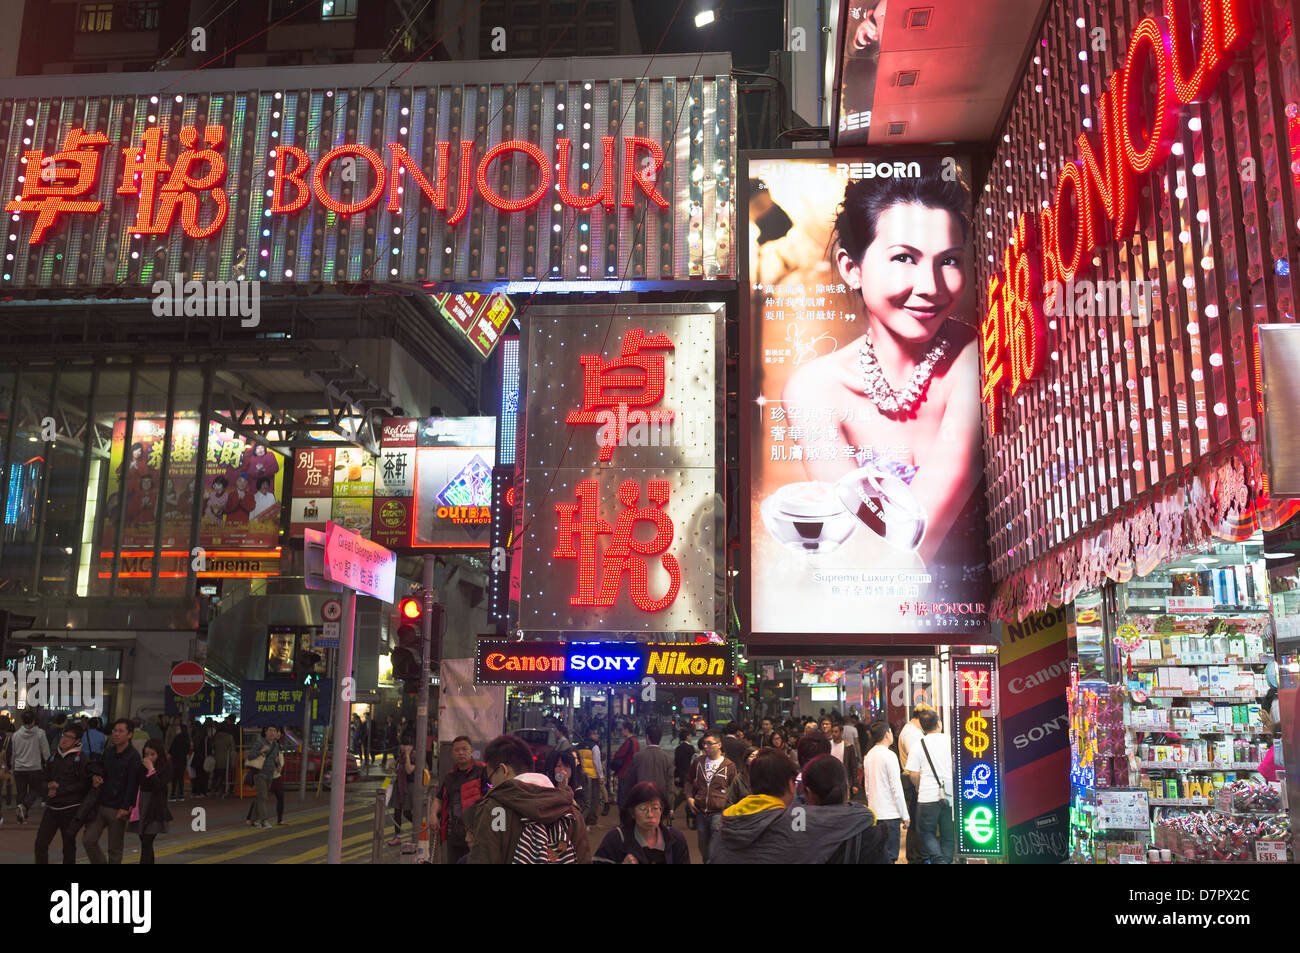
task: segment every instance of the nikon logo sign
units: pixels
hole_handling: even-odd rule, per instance
[[[514,642],[498,640],[480,640],[477,647],[476,681],[481,684],[542,685],[573,684],[639,684],[647,675],[664,685],[731,686],[736,674],[731,646],[714,644],[678,644],[622,642]]]

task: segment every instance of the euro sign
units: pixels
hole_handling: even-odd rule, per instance
[[[993,839],[996,832],[992,810],[981,805],[970,812],[964,824],[966,832],[977,845],[983,846]]]
[[[988,722],[979,711],[974,711],[965,722],[966,736],[963,743],[975,758],[981,758],[989,746],[990,740],[986,730],[988,726]]]

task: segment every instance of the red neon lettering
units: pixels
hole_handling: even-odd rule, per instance
[[[986,708],[991,705],[990,688],[990,673],[986,670],[978,671],[961,671],[961,678],[962,690],[965,697],[964,705],[967,707]]]
[[[1248,45],[1254,31],[1255,25],[1250,0],[1221,0],[1222,30],[1222,47],[1225,52],[1236,51]]]
[[[1068,282],[1078,274],[1085,261],[1085,253],[1090,252],[1095,245],[1086,205],[1086,190],[1082,168],[1077,162],[1069,161],[1063,166],[1059,175],[1053,204],[1050,210],[1052,233],[1051,240],[1045,242],[1045,247],[1053,253],[1055,269],[1061,282]],[[1072,252],[1067,256],[1065,252],[1066,233],[1072,234]],[[1073,192],[1072,205],[1067,207],[1066,197],[1068,192]]]
[[[447,203],[447,183],[449,160],[450,142],[441,141],[437,142],[437,170],[436,179],[438,183],[436,189],[432,186],[402,144],[391,142],[387,144],[392,160],[389,177],[389,192],[387,211],[396,213],[402,210],[401,200],[398,191],[402,184],[401,169],[405,168],[414,182],[430,201],[434,208],[445,212]]]
[[[570,597],[570,605],[600,607],[615,605],[625,573],[632,602],[642,611],[657,612],[670,606],[680,592],[681,572],[675,556],[666,552],[674,539],[674,527],[670,517],[662,509],[669,501],[670,489],[667,481],[649,481],[646,490],[651,505],[643,508],[639,504],[642,489],[632,481],[623,481],[618,490],[618,497],[624,508],[613,527],[598,516],[599,487],[595,481],[583,481],[574,489],[578,503],[556,504],[558,540],[552,557],[578,559],[579,578],[577,593]],[[662,597],[654,599],[648,593],[648,557],[660,556],[660,565],[669,575],[669,587]],[[598,591],[596,585],[597,544],[600,536],[612,536],[610,544],[600,561],[605,578]],[[653,538],[645,543],[637,539],[635,532],[637,522],[651,522],[656,529]]]
[[[492,671],[499,671],[504,669],[506,658],[504,654],[500,653],[489,653],[485,659],[485,666]]]
[[[102,201],[87,199],[96,183],[102,156],[96,149],[109,143],[107,137],[101,132],[86,134],[83,127],[74,127],[65,136],[62,150],[48,157],[40,150],[25,150],[26,167],[21,198],[8,202],[5,207],[7,212],[37,212],[37,218],[27,244],[33,245],[42,241],[48,229],[56,223],[60,215],[67,213],[95,213],[103,209]]]
[[[635,206],[634,183],[656,204],[661,208],[668,208],[670,204],[656,189],[655,184],[664,161],[663,150],[656,141],[642,137],[625,137],[624,142],[624,154],[622,206],[630,209]],[[638,145],[649,150],[651,162],[647,163],[644,168],[637,168],[636,151]]]
[[[454,226],[464,218],[468,210],[471,190],[471,175],[473,167],[472,159],[474,142],[470,140],[463,140],[461,144],[458,185],[457,204],[456,210],[452,216],[448,218],[448,225]]]
[[[626,435],[627,409],[631,406],[648,406],[658,403],[664,396],[666,381],[664,352],[675,347],[667,335],[647,335],[639,328],[626,333],[622,342],[619,356],[608,362],[602,361],[600,355],[580,355],[580,361],[584,369],[584,392],[582,409],[568,412],[565,423],[603,425],[599,456],[600,461],[611,460],[614,448]],[[673,421],[673,411],[667,410],[656,414],[656,423]],[[625,393],[628,388],[639,388],[641,393]],[[631,371],[615,375],[613,371]]]
[[[1200,98],[1219,69],[1221,59],[1219,18],[1216,8],[1216,0],[1201,0],[1201,48],[1196,67],[1189,75],[1188,70],[1192,61],[1192,25],[1189,4],[1196,0],[1165,0],[1164,7],[1171,41],[1172,57],[1172,76],[1176,95],[1180,104],[1188,104]]]
[[[1004,333],[1002,329],[1003,317],[1001,305],[1000,278],[996,275],[989,277],[986,315],[981,325],[983,385],[983,401],[989,405],[990,433],[997,433],[1000,419],[999,390],[1004,374],[1002,343]]]
[[[318,162],[313,174],[313,189],[319,202],[328,209],[342,215],[351,215],[368,210],[378,202],[383,193],[386,180],[385,167],[379,154],[368,147],[355,144],[344,144],[330,150]],[[342,156],[356,156],[364,159],[370,164],[374,179],[374,185],[370,193],[362,200],[349,203],[342,202],[330,195],[323,184],[330,165]]]
[[[173,167],[166,164],[160,128],[149,129],[144,135],[144,146],[141,150],[124,149],[124,170],[118,194],[139,194],[137,214],[132,230],[142,234],[165,234],[171,230],[176,211],[180,209],[182,228],[190,238],[205,238],[215,233],[224,223],[228,209],[228,200],[224,189],[217,186],[226,176],[226,160],[215,148],[224,143],[224,126],[206,126],[203,137],[210,147],[196,150],[200,135],[194,125],[181,128],[179,137],[184,148]],[[217,208],[208,225],[200,225],[198,220],[200,192],[208,192]],[[203,162],[207,164],[206,174],[196,177],[192,170]],[[157,175],[169,171],[170,175],[160,189],[157,183]]]
[[[1011,394],[1016,394],[1025,383],[1041,372],[1046,357],[1045,338],[1046,324],[1042,309],[1043,279],[1040,260],[1032,251],[1040,246],[1036,216],[1022,214],[1014,234],[1014,256],[1010,247],[1004,255],[1003,315],[1009,353]]]
[[[1100,124],[1099,137],[1102,154],[1102,165],[1098,164],[1092,138],[1085,131],[1076,138],[1077,153],[1084,172],[1085,192],[1085,205],[1089,216],[1096,219],[1094,224],[1099,242],[1103,219],[1114,222],[1113,235],[1116,241],[1132,231],[1135,211],[1130,200],[1131,172],[1123,160],[1123,153],[1116,140],[1115,130],[1119,124],[1119,94],[1112,79],[1112,87],[1100,96],[1098,106]]]
[[[557,142],[559,174],[557,184],[561,201],[570,207],[581,210],[588,209],[603,201],[606,208],[612,210],[615,203],[614,186],[615,164],[614,148],[615,142],[614,137],[606,136],[602,138],[602,186],[599,191],[584,197],[575,196],[569,187],[571,139],[561,139]],[[589,189],[588,184],[583,182],[581,189]]]
[[[1173,87],[1171,42],[1166,25],[1148,16],[1139,23],[1129,44],[1121,85],[1122,97],[1126,107],[1118,130],[1129,166],[1137,174],[1144,174],[1168,156],[1177,124],[1178,99]],[[1143,50],[1148,50],[1154,66],[1156,94],[1149,137],[1144,145],[1140,145],[1142,137],[1140,105],[1143,101]]]
[[[503,212],[514,212],[529,208],[538,203],[550,187],[552,180],[552,170],[543,152],[535,145],[519,140],[510,140],[499,144],[488,151],[478,166],[477,177],[478,190],[489,204]],[[506,199],[496,193],[487,183],[487,171],[492,162],[506,153],[511,151],[524,153],[536,163],[540,173],[538,186],[533,193],[522,199]]]
[[[306,206],[310,198],[310,190],[304,178],[306,172],[310,166],[310,159],[305,151],[295,146],[280,146],[276,152],[270,211],[274,214],[295,212]],[[292,185],[295,190],[295,197],[286,204],[284,200],[285,185]],[[288,157],[293,157],[297,165],[291,170],[287,168]]]

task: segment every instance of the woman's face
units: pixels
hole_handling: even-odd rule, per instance
[[[889,332],[904,342],[923,343],[932,339],[961,300],[966,287],[965,254],[961,223],[950,211],[909,204],[893,205],[880,215],[875,239],[858,264],[842,249],[836,259],[846,283],[861,296],[867,311]]]

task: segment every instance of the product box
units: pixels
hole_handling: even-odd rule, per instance
[[[1148,638],[1143,641],[1141,650],[1145,659],[1151,661],[1160,661],[1162,658],[1161,645],[1160,639]]]
[[[1262,721],[1261,717],[1262,707],[1257,703],[1253,703],[1247,706],[1247,720],[1246,724],[1249,726],[1262,726]]]
[[[1223,692],[1222,683],[1222,669],[1218,666],[1210,666],[1208,669],[1208,674],[1210,685],[1210,689],[1213,693],[1220,694]]]
[[[1175,656],[1171,643],[1171,638],[1168,636],[1161,636],[1160,641],[1162,659],[1171,659]]]
[[[1265,653],[1263,639],[1259,634],[1247,633],[1244,638],[1244,652],[1248,658],[1255,659],[1262,657]]]
[[[1246,643],[1245,637],[1235,636],[1228,639],[1228,656],[1234,658],[1247,658],[1245,643]]]
[[[1216,708],[1216,715],[1218,724],[1224,728],[1230,728],[1232,724],[1232,709],[1230,705],[1218,705]]]
[[[1206,693],[1210,692],[1211,685],[1210,668],[1207,666],[1202,666],[1194,669],[1197,677],[1197,683],[1199,691]]]

